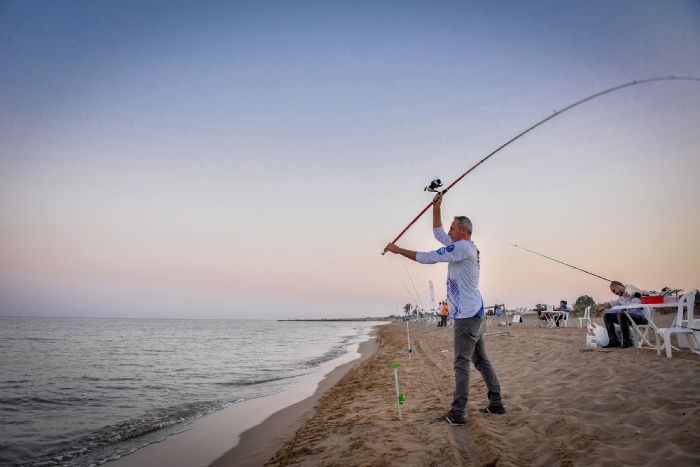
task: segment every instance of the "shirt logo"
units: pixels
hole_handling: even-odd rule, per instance
[[[449,297],[453,298],[453,302],[457,303],[459,301],[460,293],[458,285],[456,280],[448,278],[447,283],[447,287],[448,297]]]
[[[454,250],[455,246],[452,244],[448,246],[447,245],[446,250],[448,252],[452,252]]]
[[[443,247],[441,248],[437,250],[436,249],[437,254],[442,255],[444,255],[446,251],[447,250]]]

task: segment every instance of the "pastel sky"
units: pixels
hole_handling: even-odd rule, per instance
[[[449,183],[489,152],[534,123],[584,96],[636,79],[667,75],[700,76],[700,3],[696,1],[619,1],[563,2],[311,2],[4,1],[0,3],[0,315],[213,318],[341,317],[391,314],[411,299],[403,284],[413,282],[428,307],[428,280],[433,280],[439,300],[444,297],[445,265],[420,265],[380,251],[432,198],[422,189],[435,176]],[[507,245],[508,240],[608,277],[647,289],[700,287],[700,81],[647,83],[602,97],[550,121],[493,157],[454,188],[442,204],[446,223],[455,215],[468,215],[474,221],[474,239],[481,252],[481,290],[487,304],[505,303],[508,308],[570,300],[587,293],[599,301],[611,298],[607,283]],[[416,250],[435,249],[430,215],[424,216],[398,244]]]

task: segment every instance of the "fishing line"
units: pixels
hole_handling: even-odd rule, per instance
[[[554,113],[524,130],[500,146],[480,160],[440,192],[445,194],[455,185],[484,162],[503,149],[521,137],[550,120],[577,106],[607,94],[629,87],[652,82],[661,81],[696,81],[700,82],[700,77],[688,77],[669,76],[665,77],[658,77],[636,80],[609,88],[586,97],[575,102]],[[432,200],[396,237],[391,243],[396,243],[404,234],[433,204]],[[436,188],[442,187],[441,180],[437,179],[432,182],[430,187],[426,187],[425,191],[439,192]],[[386,254],[386,249],[382,254]]]
[[[505,241],[503,242],[513,246],[529,252],[545,258],[567,266],[585,273],[596,277],[604,280],[608,282],[612,282],[613,281],[604,277],[583,269],[577,267],[559,260],[540,253],[510,242]]]
[[[418,301],[413,295],[413,294],[407,286],[401,277],[397,274],[397,276],[401,282],[407,292],[408,292],[409,296],[416,306],[418,305]]]
[[[421,298],[419,292],[418,292],[414,282],[413,282],[412,278],[404,264],[404,269],[412,285],[417,297],[418,297],[418,302],[419,302],[422,309],[424,309],[424,306]]]

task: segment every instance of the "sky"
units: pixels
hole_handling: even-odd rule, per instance
[[[531,125],[579,99],[618,84],[658,76],[700,76],[700,5],[697,1],[357,2],[300,2],[13,1],[0,1],[0,315],[259,319],[382,316],[395,313],[417,293],[424,307],[429,308],[428,280],[434,283],[438,301],[445,298],[446,265],[422,265],[381,251],[432,198],[423,188],[436,176],[448,184],[491,151]],[[486,304],[504,303],[509,309],[589,295],[599,302],[611,299],[607,282],[509,246],[510,241],[601,275],[651,290],[667,286],[688,289],[700,287],[700,81],[664,81],[635,86],[601,97],[557,117],[507,147],[462,180],[444,197],[443,221],[465,214],[474,222],[473,238],[481,253],[481,291]],[[419,252],[436,249],[428,212],[397,244]]]

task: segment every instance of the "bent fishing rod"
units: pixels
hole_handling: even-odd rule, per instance
[[[531,126],[518,134],[500,146],[480,160],[441,191],[437,189],[443,186],[439,179],[433,180],[430,185],[424,188],[424,191],[435,192],[446,194],[450,189],[487,160],[506,147],[526,134],[554,118],[582,104],[610,93],[630,87],[642,84],[659,81],[696,81],[700,82],[700,77],[686,76],[669,76],[665,77],[658,77],[636,80],[609,88],[586,97],[575,102],[554,113]],[[433,200],[425,207],[418,214],[390,243],[396,243],[413,224],[433,205]],[[387,251],[382,251],[383,256]]]
[[[604,280],[608,282],[612,282],[613,281],[604,277],[583,269],[577,267],[559,260],[540,253],[510,242],[504,241],[506,243],[513,246],[545,258],[572,268],[585,273]]]

